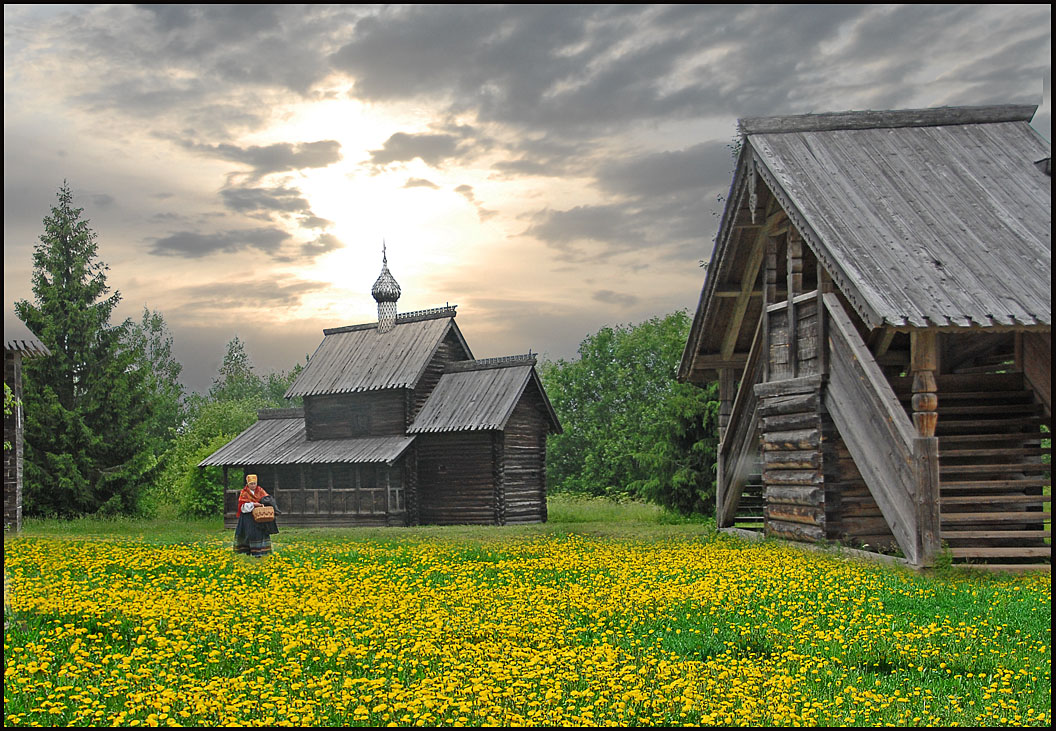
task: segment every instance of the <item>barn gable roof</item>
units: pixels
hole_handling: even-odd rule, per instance
[[[739,281],[751,266],[759,267],[755,231],[765,232],[768,222],[751,216],[757,192],[771,194],[857,313],[870,328],[1039,328],[1051,326],[1051,175],[1038,163],[1051,157],[1051,146],[1028,125],[1036,106],[1003,106],[846,113],[746,119],[739,121],[744,142],[679,375],[685,381],[693,368],[736,367],[729,345],[736,343],[741,360],[757,321],[758,301],[754,300],[732,326],[721,281]],[[727,344],[720,358],[717,342]]]
[[[324,330],[324,338],[304,369],[285,394],[286,398],[398,388],[413,388],[421,377],[436,350],[449,333],[453,333],[467,353],[471,352],[454,320],[455,306],[399,315],[391,332],[379,333],[376,322]]]
[[[233,440],[200,462],[198,466],[223,466],[276,465],[326,463],[391,463],[398,459],[414,440],[414,436],[392,436],[315,440],[307,440],[303,409],[281,409],[275,413],[261,412],[259,420]]]
[[[560,433],[561,427],[534,368],[535,356],[512,356],[510,357],[457,362],[449,365],[408,430],[408,434],[504,429],[527,387],[537,388],[547,410],[551,432]]]
[[[913,327],[1051,325],[1051,178],[1034,164],[1050,155],[1050,146],[1028,125],[1036,107],[985,107],[980,109],[912,110],[901,112],[827,115],[742,121],[757,169],[803,235],[868,324]]]

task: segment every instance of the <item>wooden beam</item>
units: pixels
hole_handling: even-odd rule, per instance
[[[741,290],[737,298],[732,316],[721,347],[721,352],[724,359],[729,360],[733,353],[739,336],[742,322],[746,313],[765,252],[765,236],[761,234],[757,238],[747,262],[741,284]]]
[[[741,286],[722,285],[717,287],[713,295],[714,297],[723,298],[741,297],[743,290]],[[750,297],[762,297],[762,289],[753,289],[750,293]]]
[[[766,244],[774,229],[788,219],[785,212],[779,208],[767,216],[766,220],[757,234],[741,280],[741,286],[730,322],[720,350],[726,357],[733,352],[748,305],[755,290],[755,283],[766,252]],[[768,206],[772,206],[776,203],[771,200]]]
[[[720,400],[719,419],[719,429],[720,441],[724,438],[725,432],[730,419],[730,415],[733,401],[735,397],[735,381],[737,373],[736,369],[730,368],[723,368],[719,370],[719,396]]]
[[[897,332],[892,328],[887,327],[883,329],[882,333],[877,344],[875,354],[878,359],[886,354]]]
[[[704,371],[714,371],[726,368],[732,368],[739,371],[743,369],[747,361],[747,354],[741,353],[736,353],[728,360],[722,359],[721,355],[698,356],[694,359],[690,373],[692,375],[699,375]]]

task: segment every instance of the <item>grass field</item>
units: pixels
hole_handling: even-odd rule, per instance
[[[712,725],[1048,725],[1051,718],[1051,583],[1048,576],[926,575],[771,543],[748,544],[649,506],[563,499],[551,502],[551,522],[543,526],[325,530],[285,529],[275,539],[276,555],[259,562],[230,553],[230,535],[216,522],[187,523],[119,521],[31,522],[18,538],[5,537],[4,725]]]

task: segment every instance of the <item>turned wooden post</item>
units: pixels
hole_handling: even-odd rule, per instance
[[[938,440],[935,435],[938,418],[938,401],[936,375],[939,367],[938,356],[938,334],[933,331],[912,331],[911,336],[911,356],[913,421],[918,435],[913,445],[916,492],[915,498],[918,533],[918,564],[923,566],[932,565],[941,547],[940,489]]]
[[[937,409],[938,405],[937,386],[935,375],[938,368],[937,345],[937,333],[926,331],[912,331],[911,336],[911,358],[913,422],[920,437],[934,437],[938,418]]]
[[[719,370],[719,397],[720,401],[719,416],[719,427],[720,443],[724,440],[727,427],[729,423],[732,410],[732,404],[736,394],[735,383],[736,371],[731,368],[723,368]]]

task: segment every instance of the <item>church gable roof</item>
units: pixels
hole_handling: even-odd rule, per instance
[[[394,328],[386,333],[379,332],[377,322],[324,330],[324,339],[310,359],[308,364],[285,394],[286,398],[397,388],[414,388],[437,348],[449,333],[453,332],[469,354],[470,352],[454,320],[455,308],[450,306],[433,310],[414,312],[398,316]]]
[[[741,120],[749,154],[742,160],[764,179],[806,241],[869,326],[922,327],[1034,326],[1051,324],[1051,177],[1035,164],[1051,156],[1051,147],[1029,125],[1035,106],[1006,106],[849,113]]]
[[[560,432],[560,426],[534,368],[535,356],[513,356],[509,357],[451,363],[408,430],[408,434],[462,431],[503,430],[529,384],[538,389],[547,410],[552,432]]]

